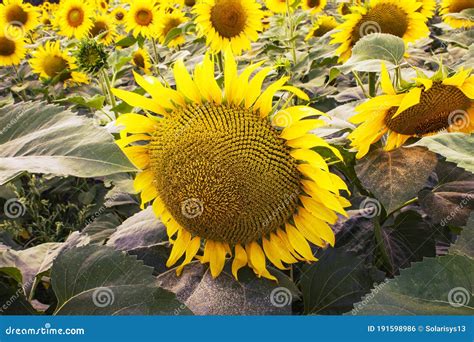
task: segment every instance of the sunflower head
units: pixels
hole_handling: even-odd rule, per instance
[[[469,28],[474,27],[474,20],[472,16],[472,12],[474,9],[474,3],[470,0],[442,0],[440,7],[440,13],[444,21],[449,25],[454,28]],[[471,11],[471,16],[461,14],[467,11]]]
[[[77,61],[80,69],[89,74],[92,75],[98,74],[100,71],[108,66],[108,54],[106,50],[104,45],[92,39],[85,39],[80,42],[76,55]]]
[[[301,3],[301,7],[305,10],[309,11],[313,14],[321,12],[326,6],[327,4],[327,0],[303,0]]]
[[[274,13],[285,13],[289,10],[291,11],[293,7],[294,6],[295,0],[289,0],[288,4],[286,0],[265,0],[265,4],[268,9]]]
[[[154,2],[152,2],[145,0],[136,0],[131,3],[131,6],[126,18],[125,28],[128,32],[132,32],[135,37],[139,35],[146,37],[152,37],[155,33],[157,21],[159,16],[157,8],[154,6]]]
[[[337,53],[340,57],[340,61],[345,61],[350,57],[352,48],[362,37],[374,33],[385,33],[397,36],[407,42],[411,42],[429,35],[429,30],[425,22],[427,18],[417,11],[421,5],[414,0],[408,0],[401,2],[394,0],[372,0],[366,5],[353,6],[351,14],[344,17],[345,21],[338,26],[337,32],[333,34],[331,44],[340,44]]]
[[[262,23],[263,13],[260,9],[260,5],[255,0],[204,0],[193,7],[194,11],[197,15],[196,20],[200,34],[206,37],[206,41],[213,52],[217,52],[225,50],[229,45],[235,53],[239,54],[244,50],[250,50],[250,41],[255,41],[258,37],[258,31],[262,31]]]
[[[215,277],[222,271],[227,256],[234,256],[232,268],[235,278],[240,268],[248,264],[258,276],[275,279],[266,266],[265,257],[277,267],[283,269],[299,260],[315,261],[308,241],[319,246],[334,245],[334,235],[329,225],[337,220],[336,212],[345,214],[343,207],[349,204],[339,193],[348,189],[341,179],[330,172],[324,158],[310,149],[317,146],[329,148],[340,157],[339,152],[309,131],[325,123],[321,120],[313,118],[323,114],[313,108],[305,106],[274,108],[272,99],[277,91],[285,90],[308,101],[307,95],[296,88],[284,84],[289,78],[284,77],[271,84],[262,92],[262,81],[270,71],[269,67],[262,69],[249,79],[262,63],[251,65],[238,75],[236,62],[229,48],[225,54],[224,86],[223,92],[214,77],[214,64],[208,54],[195,69],[193,79],[181,60],[174,65],[176,90],[164,86],[155,78],[135,75],[136,82],[150,93],[152,98],[138,96],[134,93],[115,89],[114,94],[130,104],[157,113],[158,117],[129,114],[122,115],[116,123],[124,127],[118,143],[138,168],[142,169],[135,181],[135,188],[141,192],[142,203],[151,202],[155,213],[164,223],[173,246],[167,265],[172,266],[184,255],[184,261],[177,270],[178,274],[197,254],[202,263],[210,263],[211,274]]]
[[[122,23],[124,22],[127,14],[127,12],[124,8],[120,7],[118,7],[113,10],[112,14],[111,14],[117,24]]]
[[[322,15],[317,18],[317,19],[311,30],[309,32],[305,39],[308,40],[314,37],[317,38],[324,36],[327,33],[331,31],[336,28],[338,24],[336,20],[333,16],[326,15]]]
[[[151,64],[150,57],[147,51],[142,48],[138,48],[132,55],[132,64],[139,69],[144,71],[146,74],[150,73]]]
[[[7,27],[11,25],[21,27],[22,31],[29,31],[35,28],[38,24],[39,12],[37,12],[35,8],[29,4],[23,3],[23,0],[4,0],[2,5],[0,3],[0,27]]]
[[[159,19],[157,26],[157,33],[161,44],[164,44],[169,33],[180,25],[186,22],[186,18],[183,12],[176,9],[171,12],[161,10],[160,14]],[[185,43],[184,35],[180,34],[168,42],[168,47],[173,47]]]
[[[89,34],[89,32],[93,25],[92,17],[93,15],[93,11],[91,5],[87,2],[79,0],[65,0],[59,9],[57,17],[57,21],[60,29],[60,33],[68,37],[74,37],[79,39],[83,38]]]
[[[389,150],[400,146],[411,137],[421,137],[427,135],[431,135],[443,130],[469,133],[474,131],[474,76],[470,76],[471,70],[461,70],[451,77],[447,78],[437,75],[430,79],[423,76],[416,79],[411,88],[400,93],[393,88],[387,70],[383,66],[381,83],[385,94],[374,98],[356,108],[357,114],[350,121],[362,124],[349,135],[353,147],[359,150],[357,157],[362,157],[368,152],[370,145],[380,140],[383,135],[388,134],[387,142],[385,148]]]
[[[110,17],[106,15],[102,15],[97,17],[93,19],[93,25],[90,30],[89,35],[91,38],[95,38],[106,45],[111,44],[117,36],[116,29],[115,25]]]
[[[0,35],[0,66],[5,66],[18,65],[26,55],[26,50],[24,40],[12,39],[11,35]]]

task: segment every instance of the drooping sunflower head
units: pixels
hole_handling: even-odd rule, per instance
[[[64,83],[65,86],[74,84],[85,83],[89,82],[87,76],[77,71],[77,65],[74,57],[70,55],[70,50],[61,48],[60,44],[57,40],[56,42],[48,42],[38,48],[37,50],[32,53],[32,57],[29,62],[33,72],[39,74],[40,77],[44,79],[56,79],[60,82]]]
[[[291,11],[293,6],[295,2],[295,0],[290,0],[287,4],[287,0],[265,0],[265,5],[268,9],[274,13],[285,13],[289,10]]]
[[[20,64],[22,60],[26,55],[26,51],[25,44],[23,40],[14,39],[9,35],[4,35],[0,34],[0,66],[7,66],[16,65]]]
[[[474,12],[474,2],[471,0],[442,0],[440,7],[440,14],[442,15],[443,21],[449,25],[454,28],[469,28],[474,27],[473,10]]]
[[[81,39],[87,36],[93,25],[92,17],[93,15],[93,10],[91,6],[88,2],[79,0],[62,0],[59,9],[57,16],[57,22],[61,34],[68,37],[74,37],[78,39]]]
[[[380,140],[383,135],[388,134],[385,149],[390,150],[401,146],[411,137],[420,137],[434,134],[443,130],[468,133],[474,131],[474,76],[470,76],[471,70],[461,70],[451,77],[447,78],[438,73],[432,78],[420,77],[415,79],[416,82],[410,90],[399,93],[393,88],[389,74],[383,66],[381,78],[382,87],[385,94],[374,98],[356,108],[357,114],[351,118],[352,123],[360,124],[349,136],[352,146],[358,150],[357,158],[361,158],[369,151],[371,144]]]
[[[159,18],[157,26],[157,33],[159,40],[161,44],[165,44],[168,35],[172,30],[176,28],[180,25],[186,22],[186,18],[184,13],[180,9],[175,9],[171,12],[164,10],[160,10]],[[174,47],[184,43],[185,39],[183,35],[179,34],[172,39],[167,43],[168,47]]]
[[[106,45],[110,45],[115,39],[117,35],[117,30],[112,18],[107,15],[101,15],[93,18],[93,25],[88,33],[91,38],[98,38],[100,42]]]
[[[305,40],[308,40],[314,37],[317,38],[324,36],[327,33],[331,31],[336,28],[338,24],[336,20],[333,16],[327,15],[320,15],[322,16],[318,16],[316,21],[306,37]]]
[[[336,212],[345,214],[344,208],[348,203],[341,195],[341,190],[347,190],[345,183],[337,176],[329,172],[325,159],[311,149],[317,146],[330,149],[341,159],[340,153],[322,139],[307,132],[325,123],[315,118],[323,113],[307,106],[297,106],[280,109],[270,121],[269,114],[274,113],[273,98],[276,92],[287,91],[308,101],[307,95],[296,88],[285,85],[289,77],[284,77],[271,84],[262,92],[262,82],[272,69],[264,68],[256,72],[262,63],[251,65],[238,75],[236,63],[230,50],[226,49],[223,92],[215,79],[214,63],[208,54],[195,69],[192,78],[181,60],[173,66],[177,90],[163,86],[156,78],[135,75],[135,81],[153,97],[143,97],[131,92],[115,89],[115,95],[132,105],[157,113],[158,117],[135,114],[127,114],[120,116],[116,123],[124,127],[118,144],[141,171],[135,179],[135,188],[140,192],[143,203],[152,202],[153,210],[166,226],[173,247],[167,265],[172,266],[184,256],[184,260],[177,273],[201,251],[201,242],[204,247],[199,260],[203,263],[210,263],[211,274],[215,277],[222,271],[227,256],[233,256],[232,270],[235,277],[242,266],[249,265],[258,276],[274,279],[266,267],[266,258],[278,268],[283,269],[299,260],[315,260],[308,241],[319,246],[334,245],[334,235],[329,225],[337,220]]]
[[[0,27],[7,27],[12,25],[20,27],[22,31],[26,32],[36,28],[39,22],[38,20],[40,13],[34,7],[29,4],[23,3],[23,0],[4,0],[2,5],[0,3]]]
[[[225,50],[229,45],[235,54],[239,54],[244,50],[249,50],[251,41],[256,41],[258,38],[258,32],[262,30],[262,23],[263,13],[260,9],[260,5],[254,0],[203,0],[194,6],[193,11],[197,14],[196,21],[200,35],[206,37],[206,42],[213,52],[217,52]]]
[[[351,56],[352,46],[364,36],[374,33],[388,33],[400,37],[406,42],[411,42],[429,35],[429,30],[425,22],[426,18],[422,14],[417,11],[421,5],[414,0],[399,1],[395,0],[372,0],[365,5],[353,6],[351,14],[345,16],[345,21],[338,26],[338,32],[333,34],[331,44],[340,44],[336,52],[340,57],[340,61],[345,61]]]
[[[128,11],[125,24],[125,28],[128,32],[132,32],[135,37],[139,35],[150,38],[154,36],[159,15],[156,7],[154,1],[141,0],[137,0],[132,2],[129,12]]]
[[[111,15],[114,19],[116,24],[121,24],[125,22],[127,11],[122,7],[117,7],[112,11]]]
[[[150,57],[148,53],[145,49],[141,48],[138,48],[132,55],[132,64],[139,69],[143,70],[146,74],[150,73],[151,64]]]
[[[301,3],[301,7],[305,10],[309,11],[313,14],[321,12],[326,6],[327,4],[327,0],[303,0]]]

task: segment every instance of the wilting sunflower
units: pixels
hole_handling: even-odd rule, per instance
[[[151,64],[150,59],[150,57],[147,51],[142,48],[138,48],[132,55],[132,64],[136,67],[142,70],[146,73],[150,73]]]
[[[127,11],[122,7],[118,7],[114,9],[111,14],[117,24],[120,24],[124,22],[126,17]]]
[[[369,151],[371,144],[380,140],[382,136],[388,133],[387,141],[385,145],[387,151],[401,146],[411,137],[420,137],[434,134],[443,130],[459,132],[472,132],[474,128],[474,76],[470,76],[471,70],[461,70],[451,77],[445,78],[440,71],[430,79],[424,76],[416,78],[416,85],[408,91],[397,93],[392,85],[387,69],[382,66],[381,82],[382,88],[385,94],[371,99],[356,108],[357,114],[351,118],[351,122],[361,124],[349,136],[352,146],[358,150],[357,158],[361,158]]]
[[[418,12],[425,16],[428,19],[432,18],[434,15],[436,11],[437,4],[436,0],[417,0],[418,3],[421,3],[421,7],[418,10]]]
[[[98,16],[93,19],[93,25],[90,29],[89,34],[91,38],[100,37],[99,39],[103,44],[108,45],[112,43],[115,39],[117,35],[117,30],[112,18],[105,14],[101,14],[103,15]]]
[[[345,16],[345,21],[338,26],[338,32],[333,34],[331,44],[342,44],[337,48],[337,53],[340,57],[340,61],[346,61],[351,55],[352,48],[359,39],[369,34],[376,33],[388,33],[400,37],[406,42],[412,42],[429,35],[429,29],[425,23],[426,19],[422,14],[417,11],[421,5],[414,0],[406,0],[402,1],[394,0],[372,0],[364,5],[352,6],[351,13]]]
[[[29,62],[33,72],[39,74],[40,77],[46,79],[51,79],[58,78],[59,81],[64,83],[64,86],[83,83],[88,83],[88,78],[85,74],[76,71],[77,69],[75,58],[70,55],[68,49],[61,48],[60,44],[57,40],[56,42],[48,42],[41,46],[35,51],[32,53],[32,57]]]
[[[187,21],[184,13],[180,9],[175,9],[171,12],[164,10],[160,10],[159,18],[157,26],[157,34],[159,38],[159,42],[163,45],[166,41],[166,38],[169,32],[183,23]],[[180,34],[167,43],[167,47],[174,47],[184,43],[185,39],[183,35]]]
[[[334,244],[334,234],[328,224],[334,224],[337,219],[336,212],[345,214],[344,207],[350,204],[340,194],[340,190],[348,188],[341,179],[330,172],[324,159],[311,148],[318,146],[329,148],[340,156],[339,152],[320,138],[307,132],[325,123],[319,119],[306,119],[323,113],[306,106],[295,106],[280,110],[270,122],[269,116],[274,110],[272,100],[277,91],[288,91],[308,101],[307,95],[296,88],[284,85],[289,77],[282,77],[261,92],[262,82],[272,69],[264,68],[248,79],[262,63],[249,66],[239,76],[233,55],[228,48],[225,53],[224,94],[214,77],[214,64],[209,55],[194,69],[194,80],[181,60],[174,64],[174,72],[177,90],[163,86],[156,78],[144,78],[135,74],[135,81],[152,95],[151,99],[132,92],[115,89],[114,94],[130,104],[156,113],[160,116],[126,114],[119,117],[116,123],[124,127],[118,144],[141,171],[135,179],[135,189],[141,192],[142,203],[152,202],[153,210],[166,226],[169,239],[173,246],[166,266],[172,266],[185,255],[184,261],[177,270],[178,274],[199,252],[202,241],[204,245],[203,256],[196,257],[203,263],[210,263],[211,276],[216,277],[222,272],[227,255],[233,255],[232,271],[236,279],[238,270],[246,265],[250,266],[258,276],[275,279],[266,268],[266,256],[277,268],[286,269],[285,264],[315,260],[308,241],[322,247]]]
[[[258,38],[258,32],[262,30],[262,23],[263,13],[260,9],[261,6],[254,0],[204,0],[194,5],[194,11],[197,15],[195,20],[201,35],[206,37],[206,42],[213,52],[223,51],[230,45],[235,55],[239,54],[244,50],[249,50],[251,41],[256,41]]]
[[[327,4],[327,0],[303,0],[301,3],[301,7],[305,10],[307,10],[314,14],[314,13],[318,13],[322,11],[326,6]]]
[[[317,19],[312,28],[304,40],[308,40],[314,37],[322,37],[322,36],[336,28],[338,24],[334,17],[329,15],[322,15],[317,17]]]
[[[25,44],[23,40],[9,39],[12,37],[1,35],[0,33],[0,66],[7,66],[16,65],[20,64],[22,60],[26,55],[26,51]]]
[[[26,32],[36,28],[39,22],[38,21],[39,14],[34,7],[29,4],[23,3],[23,0],[4,0],[2,5],[0,3],[0,27],[7,27],[11,25],[16,26],[20,26],[22,31]]]
[[[265,0],[265,5],[268,9],[274,13],[284,13],[288,11],[289,7],[291,8],[296,0],[290,0],[288,4],[287,5],[287,0]]]
[[[154,5],[154,1],[142,0],[137,0],[132,2],[130,10],[127,14],[126,22],[125,23],[125,27],[128,32],[132,32],[135,37],[139,35],[150,38],[154,36],[158,19],[159,14],[157,9]]]
[[[472,16],[463,18],[459,16],[462,11],[470,9],[472,11],[474,8],[474,1],[470,0],[442,0],[440,7],[440,13],[444,21],[449,25],[454,28],[469,28],[474,26],[474,20],[472,20]]]
[[[74,37],[78,39],[82,39],[88,35],[90,30],[93,25],[92,16],[93,18],[93,12],[92,8],[87,1],[77,0],[66,0],[61,3],[57,15],[57,24],[59,25],[60,33],[65,36],[70,37]]]

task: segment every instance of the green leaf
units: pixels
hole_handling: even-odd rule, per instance
[[[452,254],[456,254],[465,255],[474,258],[474,214],[471,215],[466,225],[457,239],[455,244],[451,245],[449,252]]]
[[[152,274],[152,268],[145,266],[133,257],[104,246],[86,246],[67,251],[59,256],[54,263],[51,274],[52,286],[58,301],[58,305],[55,315],[148,315],[173,314],[178,309],[180,314],[190,314],[189,310],[176,299],[175,295],[155,285],[155,278]]]
[[[410,268],[401,271],[400,275],[377,286],[360,302],[354,306],[353,315],[474,315],[474,283],[473,279],[474,269],[474,260],[465,256],[453,255],[447,255],[441,257],[431,258],[415,264]]]
[[[163,287],[177,294],[178,298],[182,301],[197,315],[260,315],[291,314],[291,303],[299,297],[299,292],[295,285],[287,276],[276,270],[270,270],[278,279],[278,283],[264,278],[257,278],[253,271],[246,267],[239,270],[239,281],[235,280],[230,270],[230,263],[227,263],[222,273],[215,280],[211,275],[208,267],[198,262],[192,262],[185,267],[182,275],[178,278],[174,269],[158,276],[158,279]]]
[[[403,58],[405,51],[405,44],[402,38],[389,34],[381,33],[373,33],[363,37],[356,43],[352,49],[352,54],[348,61],[340,67],[341,72],[346,73],[354,70],[358,71],[375,72],[380,71],[380,64],[384,61],[394,65],[399,65]]]
[[[441,133],[433,136],[424,137],[414,144],[414,146],[425,146],[430,150],[444,156],[447,160],[455,163],[460,167],[465,169],[470,172],[474,173],[474,159],[472,155],[474,148],[474,134],[454,133]]]
[[[77,95],[78,96],[73,96],[58,100],[55,102],[62,103],[72,103],[80,105],[86,107],[98,110],[103,108],[105,100],[105,96],[96,94],[98,95],[92,96],[94,97],[87,98]]]
[[[304,265],[301,270],[301,275],[299,283],[302,290],[304,305],[304,310],[306,314],[340,314],[351,310],[353,303],[361,299],[364,294],[368,293],[375,283],[383,280],[383,273],[378,271],[373,268],[366,266],[363,259],[340,248],[326,250],[318,262],[308,265]]]
[[[418,191],[422,188],[428,178],[434,169],[437,163],[436,155],[420,147],[415,148],[400,148],[390,151],[376,150],[358,162],[355,168],[357,175],[364,187],[373,193],[389,212],[397,208],[407,201],[417,196]]]
[[[0,185],[7,182],[24,171],[35,173],[48,173],[58,175],[71,175],[79,177],[97,177],[122,172],[137,171],[115,143],[111,135],[104,129],[94,126],[91,120],[76,115],[61,107],[40,102],[28,102],[17,105],[0,108],[0,160]]]

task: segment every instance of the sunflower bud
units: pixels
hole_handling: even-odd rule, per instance
[[[108,55],[103,44],[99,43],[94,40],[90,39],[85,39],[87,40],[82,40],[76,53],[77,61],[80,69],[89,74],[94,75],[101,71],[104,68],[108,67]]]

